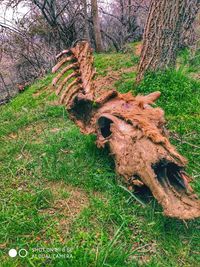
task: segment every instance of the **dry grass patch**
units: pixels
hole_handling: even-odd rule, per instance
[[[32,94],[33,98],[37,98],[38,97],[45,92],[48,92],[48,94],[50,90],[49,86],[44,86],[42,87],[37,90],[37,91]]]
[[[142,43],[138,43],[135,47],[134,53],[136,56],[140,56],[141,55],[142,47]]]
[[[123,74],[127,73],[131,73],[136,71],[136,67],[134,65],[133,67],[125,68],[123,68],[119,70],[113,71],[112,68],[109,68],[107,69],[108,73],[106,76],[97,76],[97,77],[94,82],[96,90],[96,94],[99,95],[103,92],[113,89],[116,89],[115,83],[121,78]]]
[[[57,182],[53,181],[55,182],[48,182],[47,185],[46,189],[52,190],[51,191],[53,195],[53,203],[51,207],[41,210],[40,209],[40,213],[44,214],[53,215],[58,222],[58,230],[62,232],[63,236],[69,232],[70,227],[73,222],[84,208],[88,206],[89,202],[88,197],[85,191],[79,188],[73,187],[64,183],[65,182]]]

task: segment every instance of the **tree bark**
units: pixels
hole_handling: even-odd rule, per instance
[[[101,35],[100,24],[98,10],[97,0],[91,0],[91,8],[92,16],[94,31],[95,40],[96,50],[98,52],[102,52],[103,50],[102,39]]]
[[[85,35],[86,40],[90,43],[90,39],[89,28],[88,18],[87,7],[87,0],[83,0],[83,7],[84,17]]]
[[[179,47],[181,48],[190,46],[194,44],[195,44],[196,40],[195,23],[196,19],[198,16],[198,14],[200,6],[200,2],[199,0],[195,0],[193,1],[187,0],[191,3],[187,5],[186,11],[184,15],[185,16],[183,20],[183,27],[181,33]]]
[[[10,99],[10,93],[8,88],[7,87],[2,74],[0,72],[0,77],[4,88],[7,94],[7,98]]]
[[[197,2],[196,0],[161,0],[159,1],[155,0],[151,0],[149,11],[144,33],[143,40],[143,46],[142,50],[141,57],[138,69],[137,82],[140,82],[144,75],[148,71],[154,71],[166,69],[166,68],[175,66],[175,63],[181,35],[184,26],[184,22],[186,18],[186,13],[188,13],[188,6]]]

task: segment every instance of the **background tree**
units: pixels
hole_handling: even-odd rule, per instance
[[[87,7],[87,0],[83,0],[83,12],[84,16],[85,30],[85,36],[86,40],[90,43],[90,39],[89,26],[88,14]]]
[[[13,13],[17,14],[25,6],[21,16],[14,16],[13,20],[10,16],[0,15],[0,37],[1,59],[0,69],[4,82],[0,78],[0,99],[2,91],[6,96],[5,85],[8,89],[11,96],[18,92],[17,86],[32,83],[35,79],[44,75],[54,65],[56,54],[62,50],[71,47],[79,40],[86,39],[90,42],[91,46],[98,51],[106,51],[114,49],[118,51],[126,52],[131,46],[127,45],[128,43],[141,40],[144,30],[145,23],[149,8],[150,0],[114,0],[110,1],[72,0],[68,0],[64,1],[60,0],[0,0],[0,6],[3,10],[8,9],[9,13]],[[195,16],[198,10],[197,0],[184,0],[186,7],[182,18],[183,24],[182,30],[180,34],[179,47],[183,47],[196,44],[194,32],[193,28]],[[153,40],[154,33],[152,33],[150,44],[154,44],[155,40]],[[166,23],[164,23],[163,30],[166,36],[167,33],[165,29]],[[167,5],[171,4],[162,0]],[[145,57],[144,63],[148,61]],[[155,8],[160,12],[158,7]],[[146,50],[150,54],[149,49]],[[166,43],[164,45],[166,50]],[[173,0],[173,3],[177,2]]]
[[[175,64],[178,49],[180,45],[181,36],[182,32],[186,30],[187,27],[190,27],[194,19],[193,9],[191,6],[197,7],[199,1],[195,0],[170,0],[172,1],[164,0],[159,1],[155,0],[151,0],[150,7],[143,38],[143,46],[142,50],[141,57],[138,69],[137,82],[139,82],[143,77],[145,72],[150,70],[153,71],[165,69],[169,67],[173,67]]]
[[[200,0],[192,0],[194,1],[188,0],[187,2],[186,10],[184,14],[183,22],[183,26],[181,32],[181,34],[179,42],[179,47],[182,48],[191,46],[196,43],[197,39],[197,34],[195,30],[195,27],[198,25],[195,25],[195,21],[197,21],[197,18],[200,5]]]
[[[98,52],[102,52],[103,50],[102,40],[101,33],[99,17],[98,10],[97,0],[91,0],[91,11],[93,24],[95,40],[96,51]]]
[[[118,51],[124,50],[126,44],[132,41],[137,41],[141,40],[146,19],[148,12],[149,4],[149,0],[113,0],[108,7],[107,10],[104,5],[100,5],[101,21],[102,29],[101,29],[104,42],[104,47],[106,48],[112,46]]]

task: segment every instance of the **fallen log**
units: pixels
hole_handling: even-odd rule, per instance
[[[153,108],[152,105],[160,96],[160,92],[154,92],[145,96],[139,95],[134,97],[131,93],[121,94],[115,90],[111,90],[103,94],[97,98],[95,94],[95,84],[93,80],[96,72],[93,66],[93,57],[92,50],[87,42],[83,41],[76,44],[76,46],[70,49],[60,53],[57,57],[59,61],[53,69],[53,73],[59,71],[58,75],[53,81],[53,87],[60,96],[60,103],[64,104],[71,118],[78,126],[83,134],[95,134],[97,138],[96,144],[99,148],[108,146],[115,161],[116,171],[119,175],[123,176],[128,186],[147,186],[151,191],[153,195],[162,206],[166,216],[182,219],[189,219],[200,217],[200,202],[190,186],[191,179],[184,170],[187,160],[176,151],[175,147],[171,145],[166,135],[164,128],[165,122],[163,109],[159,108]]]

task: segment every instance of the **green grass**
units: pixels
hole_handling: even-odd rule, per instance
[[[1,266],[71,266],[75,267],[102,266],[114,266],[118,267],[129,266],[196,266],[200,260],[199,247],[200,238],[199,229],[199,220],[184,222],[164,217],[161,209],[153,198],[144,208],[121,187],[122,183],[114,171],[114,163],[107,150],[100,150],[95,147],[95,136],[85,136],[80,133],[78,128],[69,120],[66,112],[63,107],[54,104],[55,96],[50,93],[50,84],[53,76],[49,75],[43,79],[38,81],[6,105],[0,107],[0,168],[1,172],[0,191],[1,204],[0,223],[0,248]],[[189,159],[188,172],[197,179],[193,182],[196,192],[200,193],[199,161],[200,157],[198,150],[199,145],[200,119],[199,107],[200,83],[189,77],[184,64],[180,63],[182,68],[161,73],[147,75],[144,81],[136,88],[134,84],[135,74],[131,71],[122,73],[114,85],[120,92],[147,93],[157,90],[162,92],[161,99],[156,103],[165,110],[168,128],[171,134],[171,140],[177,147],[179,151]],[[95,62],[99,75],[105,76],[112,70],[127,69],[138,62],[129,49],[127,53],[114,53],[95,55]],[[29,255],[24,258],[9,258],[8,253],[9,248],[27,249]],[[38,252],[35,248],[58,249],[64,250],[59,252]]]
[[[124,68],[132,67],[134,65],[135,57],[130,53],[100,53],[102,54],[97,54],[95,58],[95,66],[97,69],[99,75],[106,76],[111,70],[114,71]]]
[[[199,110],[200,102],[200,82],[191,78],[185,74],[182,70],[169,70],[163,73],[149,74],[139,86],[137,89],[137,93],[149,93],[155,91],[161,91],[161,98],[157,101],[157,105],[163,107],[165,112],[168,124],[169,130],[170,128],[171,136],[178,135],[178,138],[171,140],[177,147],[180,152],[189,159],[189,163],[188,170],[195,176],[199,174],[200,168],[199,164],[200,160],[200,155],[199,151],[200,145],[200,108]],[[194,180],[194,186],[200,190],[199,179]]]

